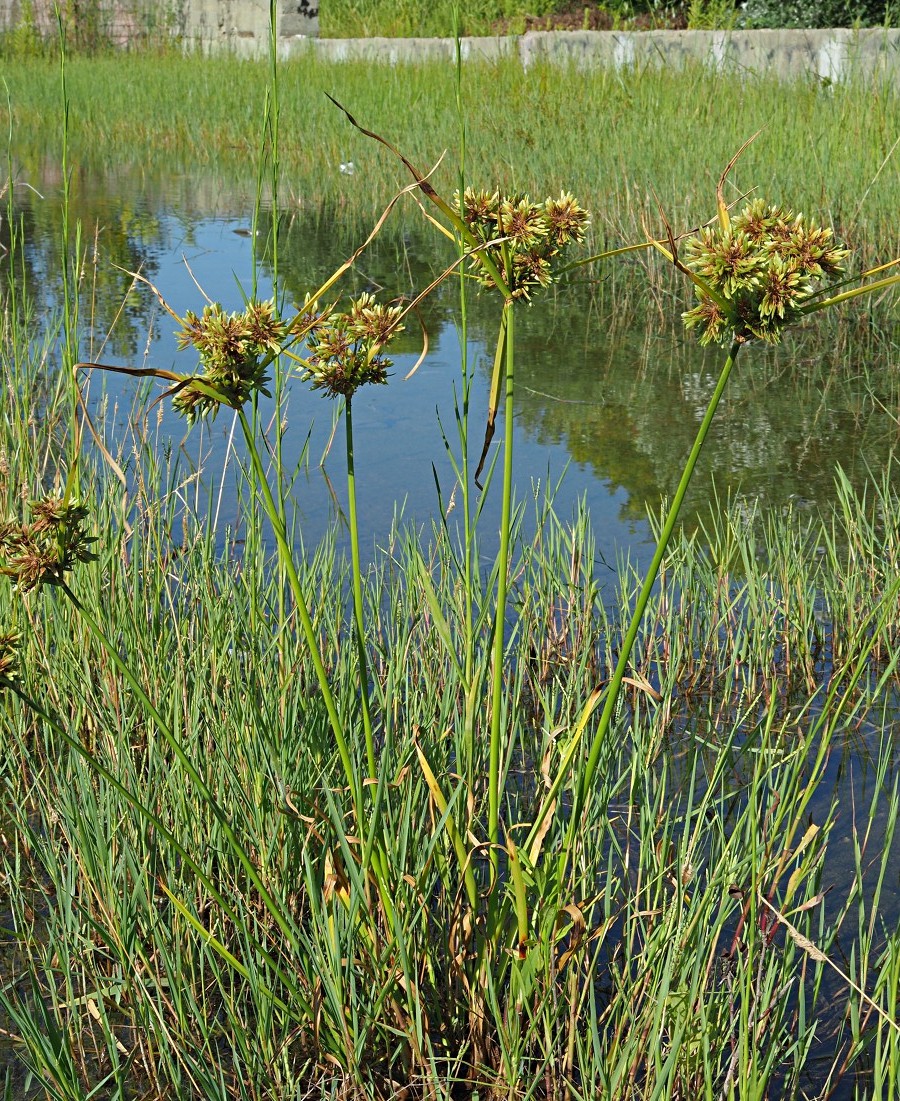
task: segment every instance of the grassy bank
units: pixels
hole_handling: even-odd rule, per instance
[[[598,242],[635,238],[643,215],[660,224],[652,187],[676,228],[688,228],[709,217],[708,198],[719,171],[742,141],[761,128],[734,175],[729,199],[755,187],[804,209],[815,208],[855,248],[893,255],[900,241],[895,212],[900,204],[900,172],[895,150],[898,91],[889,87],[862,83],[831,87],[816,81],[788,84],[757,77],[724,81],[705,69],[577,72],[507,61],[496,66],[466,65],[463,94],[471,178],[544,196],[569,186],[595,213],[593,233]],[[114,173],[135,163],[150,174],[164,170],[171,160],[227,178],[252,179],[262,140],[259,133],[268,73],[266,65],[196,58],[71,59],[68,69],[71,162],[77,178],[79,164]],[[422,170],[434,166],[445,151],[458,146],[454,67],[442,64],[390,67],[296,61],[281,68],[279,152],[283,209],[324,203],[370,218],[404,181],[391,155],[356,132],[323,93],[330,93],[358,115],[360,122],[398,144]],[[59,71],[55,62],[9,62],[5,68],[13,114],[12,129],[21,178],[39,187],[59,148]],[[452,156],[435,169],[434,183],[452,192],[456,173]],[[357,171],[350,177],[339,169],[350,160]]]

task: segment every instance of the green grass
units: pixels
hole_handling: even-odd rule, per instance
[[[267,438],[255,397],[265,367],[284,380],[292,337],[216,340],[194,319],[173,395],[178,405],[231,403],[243,432],[241,508],[235,531],[215,532],[206,503],[184,493],[189,477],[138,417],[114,464],[78,432],[69,366],[86,333],[90,267],[78,256],[77,189],[72,189],[58,256],[68,281],[63,318],[39,312],[19,277],[20,239],[14,234],[0,342],[6,417],[0,423],[0,566],[32,592],[0,585],[0,891],[3,945],[0,991],[7,1097],[229,1099],[397,1096],[649,1100],[825,1097],[833,1084],[859,1100],[892,1097],[899,1059],[896,821],[900,801],[892,740],[900,695],[900,505],[891,464],[860,493],[842,476],[833,516],[757,515],[744,500],[694,536],[659,518],[674,534],[647,577],[625,562],[603,587],[588,509],[559,517],[548,493],[512,499],[512,408],[520,350],[517,256],[545,246],[512,233],[482,249],[500,320],[493,411],[504,411],[500,553],[483,559],[467,401],[474,365],[461,363],[453,451],[463,532],[444,522],[426,534],[396,527],[368,568],[337,554],[333,536],[310,548],[295,539],[303,504],[289,492],[304,456],[286,454],[277,414]],[[328,143],[298,99],[297,68],[279,72],[281,194],[305,181],[302,156],[329,164]],[[174,73],[230,89],[247,79],[243,136],[266,171],[262,70],[169,62]],[[92,109],[79,63],[69,62],[69,164],[117,113]],[[23,526],[31,499],[77,486],[88,507],[87,527]],[[600,238],[635,234],[642,202],[605,198],[595,180]],[[301,367],[346,400],[346,350],[318,350]],[[375,166],[347,221],[397,188],[366,144],[345,155]],[[469,133],[468,179],[486,179],[487,119],[481,109],[463,114]],[[421,99],[400,133],[381,127],[416,158],[433,139]],[[732,363],[761,283],[750,283],[733,318]],[[356,361],[364,375],[388,340],[377,323]],[[700,171],[673,216],[716,194]],[[859,216],[860,241],[885,258],[876,218]],[[93,552],[71,570],[46,566],[72,545]],[[463,239],[486,230],[435,201]],[[637,170],[670,187],[637,138]],[[20,678],[7,677],[11,631],[20,637]],[[663,78],[631,79],[631,95],[650,99]],[[630,79],[605,77],[604,96],[622,94]],[[580,144],[557,127],[556,158]],[[460,291],[461,346],[465,347],[470,304]],[[193,129],[167,151],[190,157]],[[465,98],[489,94],[475,69]],[[434,93],[438,70],[411,70]],[[290,331],[301,336],[313,322],[301,310]],[[728,378],[726,365],[694,452]],[[145,79],[160,97],[167,69]],[[535,190],[578,185],[568,174]],[[129,155],[155,137],[146,126]],[[759,169],[767,200],[777,183]]]
[[[411,36],[433,37],[452,36],[457,23],[461,34],[493,34],[499,20],[521,18],[527,15],[542,15],[562,7],[558,0],[533,0],[529,3],[521,0],[476,0],[461,4],[454,0],[438,0],[432,4],[424,0],[405,0],[397,4],[351,0],[338,0],[338,2],[323,8],[320,15],[320,33],[328,37]]]
[[[707,544],[678,538],[635,645],[631,687],[607,744],[565,899],[570,909],[530,929],[527,959],[513,971],[513,988],[486,990],[476,1029],[470,993],[454,960],[459,898],[445,890],[440,817],[415,759],[416,744],[452,791],[466,737],[461,680],[432,623],[422,585],[422,556],[452,630],[462,629],[452,546],[440,531],[424,546],[398,531],[364,580],[374,703],[383,720],[385,790],[380,819],[393,870],[395,924],[390,942],[370,943],[362,908],[373,906],[343,826],[351,809],[308,651],[289,624],[278,625],[279,574],[260,547],[237,560],[222,558],[201,518],[179,513],[176,471],[154,470],[145,440],[135,439],[134,468],[142,471],[130,536],[121,528],[120,487],[86,464],[100,495],[98,560],[80,568],[72,582],[80,599],[130,661],[231,821],[289,921],[289,936],[274,922],[230,849],[221,825],[63,596],[49,592],[12,607],[2,589],[3,618],[25,635],[23,689],[95,759],[94,766],[7,693],[0,770],[4,796],[0,828],[6,941],[16,943],[15,971],[6,971],[13,1054],[31,1069],[39,1095],[81,1097],[111,1076],[99,1096],[244,1098],[368,1090],[429,1081],[442,1097],[456,1080],[507,1096],[541,1095],[568,1082],[587,1097],[796,1096],[808,1072],[820,1088],[831,1063],[803,1069],[838,1026],[835,1064],[848,1060],[846,1084],[896,1073],[896,1032],[781,927],[770,945],[757,890],[897,1019],[896,947],[890,875],[880,889],[889,893],[879,918],[879,887],[891,857],[896,809],[889,701],[898,688],[896,602],[883,594],[900,577],[900,506],[887,476],[865,502],[846,494],[844,509],[827,525],[771,517],[760,527],[742,510],[709,533]],[[558,518],[544,498],[524,503],[540,515],[536,539],[516,542],[502,821],[527,822],[541,796],[539,761],[552,770],[592,688],[608,675],[640,577],[624,563],[604,601],[594,569],[594,538],[586,515]],[[347,570],[326,541],[300,567],[343,716],[357,714]],[[5,512],[18,509],[13,486],[44,481],[45,424],[29,428],[37,446],[11,450]],[[829,797],[828,763],[853,748],[859,805]],[[40,371],[6,374],[6,387],[23,411],[33,399]],[[478,718],[474,776],[487,776],[486,716]],[[103,769],[154,812],[158,828],[97,769]],[[527,966],[535,1000],[516,1005],[516,977]],[[15,1071],[13,1096],[26,1096],[24,1070]],[[222,896],[216,902],[179,847]],[[211,944],[215,941],[242,965],[239,972]]]
[[[732,176],[731,199],[752,188],[829,220],[846,240],[869,255],[894,255],[900,242],[896,211],[900,205],[900,174],[895,149],[898,90],[862,82],[828,88],[816,82],[784,83],[759,77],[725,81],[703,69],[581,72],[538,65],[525,71],[513,60],[495,65],[467,64],[463,89],[469,177],[543,197],[567,186],[594,211],[597,243],[635,239],[642,216],[661,229],[654,192],[677,229],[708,219],[715,178],[739,145],[758,129],[763,130]],[[130,57],[69,60],[67,80],[71,104],[70,151],[77,193],[78,165],[112,173],[136,163],[151,176],[166,172],[173,158],[200,176],[251,181],[259,149],[258,130],[269,72],[266,65],[217,59]],[[406,180],[389,153],[354,131],[323,93],[333,94],[366,126],[393,141],[424,170],[458,145],[453,66],[447,65],[373,66],[357,63],[327,66],[306,60],[285,64],[280,71],[281,123],[279,141],[282,209],[321,203],[367,220]],[[4,66],[13,110],[13,132],[20,177],[38,185],[48,153],[58,148],[58,66],[47,62],[12,62]],[[433,181],[443,193],[454,190],[456,169],[452,155],[437,168]],[[339,165],[350,159],[357,165],[354,177],[341,175]]]

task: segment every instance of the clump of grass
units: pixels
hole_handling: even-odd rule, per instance
[[[843,984],[823,983],[824,970],[777,922],[773,937],[749,888],[754,882],[802,935],[836,961],[840,917],[843,953],[857,942],[873,978],[865,993],[893,1014],[887,974],[878,963],[893,942],[857,940],[856,923],[819,897],[833,883],[846,884],[839,835],[851,802],[831,803],[818,769],[869,718],[877,726],[884,695],[875,679],[852,680],[872,630],[885,646],[896,630],[895,603],[884,595],[857,624],[846,619],[830,731],[815,704],[832,668],[819,649],[813,686],[806,687],[805,664],[841,607],[822,604],[816,594],[833,569],[816,551],[823,529],[775,521],[762,541],[740,509],[729,513],[707,547],[678,537],[637,641],[628,694],[600,770],[569,907],[559,918],[535,1016],[501,1013],[508,993],[489,994],[505,1024],[497,1039],[474,1046],[462,977],[446,946],[459,900],[441,884],[441,846],[422,842],[422,824],[442,817],[421,772],[403,769],[418,744],[445,777],[466,740],[464,686],[426,618],[416,543],[399,532],[366,583],[369,637],[382,640],[372,661],[373,690],[392,751],[381,763],[391,786],[380,811],[389,859],[403,869],[393,900],[404,956],[382,958],[359,937],[365,893],[354,843],[341,840],[350,807],[306,646],[281,634],[292,660],[273,682],[272,637],[253,607],[278,608],[276,573],[264,562],[227,562],[200,528],[191,526],[176,568],[159,572],[156,549],[175,519],[165,511],[129,539],[127,564],[109,539],[78,573],[83,598],[126,653],[141,653],[146,690],[175,709],[185,743],[221,802],[240,814],[242,835],[297,928],[295,945],[276,930],[229,848],[221,826],[185,779],[102,649],[85,643],[70,609],[52,596],[40,635],[25,634],[20,687],[49,717],[38,729],[8,692],[4,887],[24,963],[6,997],[38,1080],[59,1089],[112,1074],[134,1088],[222,1098],[320,1085],[331,1058],[358,1058],[372,1085],[415,1081],[552,1082],[629,1097],[647,1031],[661,1031],[661,1059],[643,1070],[646,1089],[700,1089],[709,1083],[783,1080],[789,1097],[818,1048],[810,1030],[835,1004],[859,1007],[837,1054],[851,1068],[872,1041],[886,1053],[893,1030]],[[528,820],[542,794],[530,761],[557,761],[585,696],[613,662],[639,575],[624,568],[616,599],[598,603],[590,525],[585,513],[566,521],[536,499],[543,522],[533,543],[517,545],[512,570],[517,589],[508,708],[531,719],[519,728],[505,765],[504,821]],[[323,546],[303,567],[303,585],[320,594],[317,617],[337,698],[351,699],[359,678],[343,612],[346,575]],[[859,859],[859,900],[876,906],[877,868],[867,871],[863,852],[890,851],[889,823],[877,815]],[[878,510],[848,500],[851,512],[832,529],[837,542],[858,542],[861,518],[898,503],[879,497]],[[438,531],[429,555],[439,595],[455,572],[452,544]],[[872,800],[897,800],[875,774],[889,765],[890,747],[876,737],[872,746]],[[798,635],[797,595],[818,601],[811,634]],[[303,1025],[310,998],[319,998],[319,1030]],[[404,967],[414,995],[392,985],[394,967]],[[477,739],[475,773],[487,774],[486,745]],[[117,525],[113,494],[97,526]],[[390,1020],[381,1023],[384,986],[392,991]],[[225,947],[247,973],[236,972],[215,946]],[[166,490],[148,483],[147,506]],[[288,965],[298,990],[287,1000]],[[771,582],[785,570],[790,592]],[[819,830],[800,846],[811,820]],[[881,667],[896,682],[896,661]]]
[[[731,162],[719,181],[717,227],[685,244],[671,231],[616,252],[654,248],[692,281],[730,347],[644,576],[623,568],[619,590],[604,603],[594,576],[593,534],[584,512],[566,524],[540,499],[534,540],[525,541],[512,485],[516,318],[586,235],[587,214],[569,194],[537,204],[524,193],[459,190],[455,204],[390,145],[457,246],[458,258],[419,297],[469,262],[500,310],[491,394],[477,479],[486,468],[497,414],[504,412],[499,553],[484,574],[468,476],[463,541],[442,525],[427,543],[395,530],[388,554],[364,574],[354,527],[349,566],[337,563],[328,540],[311,555],[297,553],[284,456],[259,429],[258,402],[268,371],[291,366],[344,405],[351,513],[355,511],[352,401],[360,385],[385,379],[384,351],[409,310],[357,298],[345,309],[322,302],[379,229],[290,316],[251,299],[241,314],[172,315],[200,363],[185,374],[148,368],[190,420],[231,409],[244,439],[248,475],[247,548],[240,560],[219,553],[210,526],[178,511],[152,455],[136,440],[137,502],[121,516],[123,455],[100,468],[66,441],[52,454],[61,492],[42,497],[33,520],[19,518],[15,484],[7,483],[1,564],[24,592],[0,595],[6,621],[2,701],[11,736],[0,767],[6,793],[0,859],[15,939],[27,962],[0,990],[15,1042],[45,1093],[75,1097],[107,1090],[221,1099],[343,1090],[356,1094],[606,1095],[611,1098],[800,1095],[826,973],[841,980],[848,1028],[822,1084],[825,1089],[874,1046],[877,1075],[888,1076],[898,1037],[892,936],[873,936],[886,861],[871,880],[858,844],[851,895],[829,914],[826,863],[841,804],[823,793],[833,751],[862,723],[885,724],[886,688],[897,686],[897,561],[872,561],[889,527],[850,496],[831,536],[776,523],[764,533],[733,512],[704,548],[677,531],[678,511],[741,348],[761,335],[773,340],[795,319],[894,283],[899,276],[817,288],[817,276],[836,277],[845,257],[825,233],[762,208],[757,236],[745,247],[724,198]],[[894,842],[898,789],[884,795],[888,739],[878,743],[871,814],[888,805],[880,840]],[[846,544],[863,564],[863,583],[842,600],[821,578],[837,571]],[[857,968],[836,965],[831,949],[857,897],[865,915],[851,941]],[[468,410],[459,411],[457,471],[473,470]],[[75,460],[82,485],[97,488],[95,513],[71,496]],[[877,502],[885,517],[900,511],[888,482]],[[265,549],[257,502],[274,534],[274,556]],[[19,482],[41,477],[20,450]],[[809,553],[809,537],[829,547],[824,562]],[[874,984],[865,971],[874,955],[884,964]],[[12,638],[22,657],[13,677]]]

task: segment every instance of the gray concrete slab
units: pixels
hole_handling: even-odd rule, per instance
[[[490,61],[517,56],[524,66],[543,63],[583,67],[680,66],[701,63],[732,74],[771,74],[787,80],[807,76],[835,83],[857,75],[900,81],[900,29],[828,30],[647,31],[643,32],[562,31],[530,32],[520,36],[463,38],[460,50],[465,61]],[[161,32],[177,36],[187,47],[212,52],[231,52],[241,58],[266,57],[270,48],[269,0],[99,0],[103,24],[114,41],[128,42],[148,27],[151,17]],[[323,60],[336,63],[363,60],[392,65],[441,59],[452,63],[456,50],[453,39],[406,38],[325,39],[317,37],[319,0],[276,0],[276,39],[279,56],[288,59],[312,51]],[[16,27],[27,12],[40,33],[56,34],[54,0],[0,0],[0,30]]]

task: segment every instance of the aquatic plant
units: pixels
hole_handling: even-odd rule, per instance
[[[523,546],[512,489],[516,318],[574,262],[589,216],[569,193],[539,203],[519,192],[460,190],[450,202],[405,156],[400,158],[460,254],[421,294],[462,268],[498,302],[498,333],[480,462],[469,465],[467,428],[458,467],[489,484],[494,421],[504,407],[499,553],[486,571],[478,559],[476,505],[461,547],[441,528],[427,559],[419,542],[395,532],[385,565],[366,575],[359,564],[352,410],[359,387],[387,381],[389,342],[415,307],[357,297],[342,309],[333,289],[360,249],[291,314],[252,297],[234,314],[216,304],[182,317],[158,295],[196,359],[184,372],[116,368],[158,379],[188,424],[232,409],[247,446],[248,484],[274,533],[277,561],[248,549],[239,562],[217,557],[211,533],[195,532],[167,559],[175,513],[138,455],[138,522],[127,534],[115,500],[86,505],[69,493],[39,497],[28,519],[0,527],[0,569],[17,584],[15,635],[0,636],[0,679],[12,735],[1,762],[14,797],[4,809],[23,844],[3,860],[31,878],[15,901],[17,929],[32,955],[33,991],[0,993],[45,1087],[61,1097],[130,1087],[134,1073],[155,1094],[244,1099],[340,1090],[388,1096],[402,1088],[447,1098],[462,1092],[633,1097],[767,1096],[779,1078],[796,1094],[812,1035],[807,1013],[829,961],[822,873],[835,806],[811,810],[840,727],[884,704],[882,685],[896,682],[897,548],[895,494],[882,487],[877,525],[847,498],[844,535],[866,568],[853,593],[830,590],[832,675],[818,699],[793,693],[815,663],[818,560],[792,526],[773,524],[761,566],[752,530],[735,510],[704,551],[686,538],[672,549],[681,502],[740,349],[751,340],[771,341],[808,314],[897,282],[893,275],[842,291],[846,253],[810,221],[764,204],[732,219],[718,184],[718,226],[616,250],[657,249],[693,282],[703,313],[684,322],[730,348],[645,575],[623,570],[615,615],[601,601],[587,516],[566,527],[539,498],[535,540]],[[350,571],[337,567],[328,545],[301,555],[286,516],[283,466],[256,415],[270,371],[293,371],[343,407],[351,523]],[[885,1081],[898,1046],[896,936],[888,941],[877,987],[848,972],[852,1011],[842,1061],[857,1057],[874,1031]],[[891,841],[900,798],[881,793],[889,753],[880,747],[870,820],[884,798]],[[43,896],[53,953],[40,946],[28,893]],[[865,966],[876,951],[865,901],[858,941]],[[853,849],[854,892],[863,898],[866,843]],[[838,575],[841,540],[812,531]],[[353,592],[353,646],[344,646],[346,588]],[[774,664],[778,647],[791,652],[789,679]],[[51,612],[37,629],[40,588]]]
[[[280,349],[286,330],[276,316],[273,302],[250,302],[243,312],[225,313],[218,302],[207,305],[200,316],[190,311],[185,314],[183,327],[177,335],[179,349],[194,347],[198,353],[203,373],[181,382],[173,396],[173,405],[190,423],[203,416],[216,413],[222,404],[237,411],[259,394],[269,398],[267,368]]]
[[[45,585],[62,585],[77,563],[88,561],[96,557],[90,548],[97,538],[88,534],[87,522],[89,513],[88,507],[79,501],[51,494],[30,503],[31,523],[22,523],[10,520],[0,524],[0,575],[11,578],[19,591],[25,593]]]

